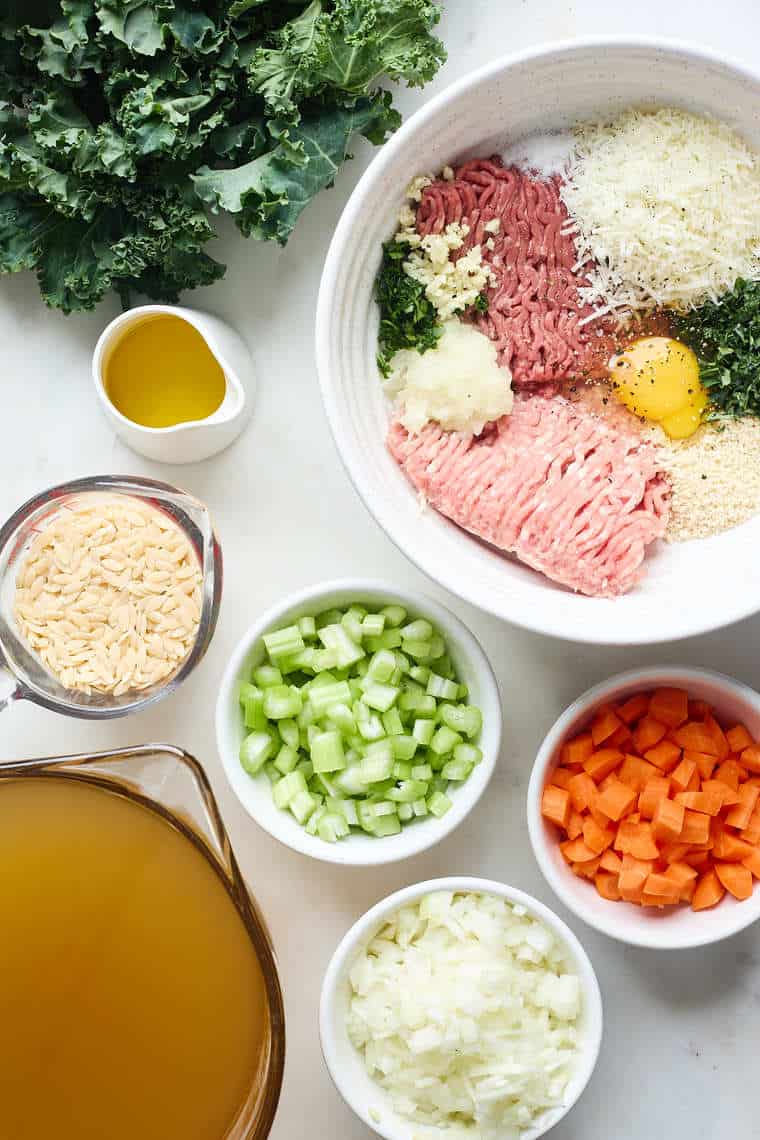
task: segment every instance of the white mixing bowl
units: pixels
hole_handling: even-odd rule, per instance
[[[760,610],[760,581],[756,553],[760,539],[760,516],[723,535],[676,545],[661,544],[648,560],[646,578],[629,595],[615,599],[595,599],[573,594],[475,539],[431,509],[421,511],[416,495],[384,446],[390,412],[375,363],[378,315],[372,294],[383,242],[394,233],[405,188],[413,176],[470,156],[491,154],[533,132],[566,128],[579,119],[617,112],[630,105],[675,105],[713,115],[735,127],[760,150],[760,76],[703,51],[664,42],[596,39],[545,47],[491,63],[447,89],[411,117],[374,160],[351,197],[335,233],[324,269],[317,314],[317,357],[324,402],[337,446],[360,497],[389,536],[420,568],[452,592],[499,617],[534,630],[579,641],[613,644],[642,644],[670,640],[718,628]]]

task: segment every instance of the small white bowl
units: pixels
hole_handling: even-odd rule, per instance
[[[582,1094],[593,1072],[601,1046],[603,1019],[601,994],[593,967],[582,945],[563,921],[545,905],[519,889],[495,881],[471,877],[448,877],[419,883],[397,891],[379,902],[354,924],[341,941],[328,966],[322,986],[319,1017],[322,1052],[333,1082],[343,1099],[368,1127],[387,1140],[441,1140],[447,1135],[444,1129],[414,1124],[394,1111],[387,1093],[368,1075],[362,1058],[349,1039],[346,1026],[350,1000],[349,974],[356,957],[372,940],[393,912],[433,891],[475,892],[494,895],[522,905],[556,935],[567,949],[580,980],[584,1004],[580,1021],[581,1045],[576,1066],[566,1091],[564,1104],[545,1113],[532,1128],[521,1131],[521,1140],[537,1140],[567,1114]]]
[[[290,848],[326,862],[363,866],[391,863],[422,852],[454,830],[476,804],[489,781],[499,753],[502,722],[500,696],[493,670],[478,642],[460,620],[446,608],[423,595],[410,593],[379,580],[342,579],[316,585],[290,595],[269,609],[243,634],[223,676],[216,709],[216,733],[218,750],[231,787],[250,816],[272,836]],[[398,835],[378,838],[356,832],[333,844],[309,835],[290,813],[275,807],[268,778],[263,774],[251,778],[240,765],[239,750],[245,731],[238,696],[238,685],[264,657],[263,635],[271,629],[284,626],[297,617],[355,603],[374,605],[401,604],[412,617],[428,618],[443,634],[459,679],[469,687],[469,702],[482,709],[483,727],[479,744],[484,756],[467,780],[451,792],[452,807],[441,819],[429,816],[406,825]]]
[[[557,763],[562,744],[589,723],[598,707],[610,701],[625,699],[637,692],[666,685],[686,689],[691,697],[709,702],[725,722],[745,724],[754,737],[760,737],[760,695],[745,685],[725,675],[687,667],[673,666],[633,670],[616,676],[590,689],[571,704],[555,723],[541,745],[532,772],[528,790],[527,811],[530,840],[541,871],[561,901],[584,922],[615,939],[632,945],[660,949],[683,949],[717,942],[747,927],[760,917],[760,884],[756,886],[750,899],[740,902],[728,895],[713,909],[695,912],[685,905],[658,911],[622,901],[609,901],[600,897],[593,884],[574,875],[566,865],[560,851],[556,828],[541,816],[541,799],[544,786]]]

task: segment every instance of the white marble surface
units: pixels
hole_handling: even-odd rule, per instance
[[[89,357],[98,333],[117,308],[109,301],[92,315],[66,318],[43,309],[29,277],[0,281],[0,334],[4,363],[0,513],[4,517],[32,493],[65,479],[105,471],[143,473],[183,484],[211,505],[226,557],[225,594],[218,631],[207,657],[183,690],[151,711],[130,720],[95,726],[64,720],[26,704],[1,714],[0,756],[31,756],[162,740],[183,745],[205,762],[241,861],[269,922],[277,949],[287,1002],[288,1055],[284,1090],[272,1140],[299,1140],[306,1136],[368,1140],[369,1134],[338,1098],[323,1068],[316,1031],[320,978],[334,946],[349,924],[375,900],[400,886],[442,873],[482,874],[509,881],[556,905],[529,851],[523,800],[535,748],[556,714],[585,686],[631,664],[679,661],[719,668],[757,685],[760,618],[704,638],[652,650],[593,649],[544,639],[504,626],[442,594],[403,558],[376,527],[349,486],[327,430],[319,398],[312,347],[313,314],[321,265],[337,216],[371,151],[360,145],[355,163],[307,214],[287,250],[259,247],[225,231],[217,250],[229,265],[225,281],[186,299],[234,323],[251,346],[260,376],[260,393],[252,424],[234,447],[218,458],[185,469],[162,467],[135,457],[116,440],[97,409],[89,376]],[[427,591],[448,601],[481,638],[503,685],[506,739],[490,794],[458,832],[427,854],[385,870],[355,871],[318,864],[279,847],[248,820],[227,789],[214,748],[212,713],[220,671],[242,629],[266,606],[290,589],[344,573],[378,574]],[[559,1140],[612,1137],[616,1140],[741,1140],[760,1137],[756,1068],[760,1018],[760,929],[752,929],[713,949],[664,956],[622,947],[570,920],[597,968],[606,1003],[605,1049],[584,1099],[553,1134]],[[683,36],[756,65],[760,9],[754,0],[451,0],[441,26],[451,59],[427,92],[403,92],[398,103],[407,113],[451,80],[500,54],[548,40],[599,32]]]

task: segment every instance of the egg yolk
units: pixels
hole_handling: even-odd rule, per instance
[[[685,438],[693,434],[700,425],[703,411],[707,403],[707,396],[700,382],[698,361],[691,349],[677,340],[666,337],[656,336],[636,340],[610,361],[610,374],[618,397],[635,415],[659,424],[670,438]]]

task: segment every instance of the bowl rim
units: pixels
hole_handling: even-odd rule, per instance
[[[529,838],[534,855],[544,878],[562,904],[586,924],[618,942],[642,948],[664,951],[689,949],[718,943],[760,920],[760,911],[754,912],[751,906],[745,910],[740,906],[728,913],[733,916],[733,921],[717,922],[715,932],[706,927],[704,932],[675,938],[670,931],[667,942],[662,940],[659,924],[655,921],[649,924],[641,920],[641,934],[622,932],[614,920],[614,910],[610,909],[610,920],[605,919],[590,911],[566,888],[567,878],[557,868],[550,856],[540,809],[540,802],[546,776],[558,748],[564,739],[571,724],[600,705],[611,692],[632,685],[643,688],[666,684],[687,688],[691,682],[707,682],[730,693],[748,704],[754,705],[760,716],[760,694],[744,683],[723,673],[696,667],[673,665],[662,665],[628,670],[617,674],[589,688],[568,705],[552,725],[538,749],[529,780],[526,807]],[[760,887],[756,893],[760,903]]]
[[[491,662],[475,636],[460,618],[447,607],[419,591],[409,590],[381,579],[345,577],[319,582],[290,593],[271,605],[247,629],[235,645],[222,676],[215,708],[215,731],[217,751],[228,783],[241,806],[256,824],[284,846],[322,862],[352,867],[392,864],[417,855],[435,845],[453,831],[473,811],[488,785],[499,758],[502,740],[501,693]],[[387,599],[387,604],[397,601],[422,615],[429,615],[446,636],[448,630],[454,629],[482,690],[480,702],[485,717],[488,709],[490,747],[484,747],[478,770],[482,773],[480,786],[471,785],[467,797],[468,779],[454,795],[451,808],[434,826],[403,829],[399,835],[376,839],[361,854],[352,849],[351,836],[332,845],[311,836],[301,827],[286,836],[273,825],[280,813],[270,798],[265,811],[257,811],[242,799],[231,777],[233,769],[237,773],[239,762],[236,751],[229,747],[229,710],[244,661],[265,632],[287,612],[316,601],[322,597],[342,593],[360,598],[362,594],[379,596]]]
[[[355,921],[341,939],[332,955],[323,978],[318,1012],[320,1043],[324,1061],[336,1089],[345,1102],[366,1125],[385,1140],[404,1140],[410,1126],[406,1124],[403,1130],[388,1128],[373,1120],[366,1106],[354,1097],[348,1081],[343,1078],[332,1026],[332,1010],[347,962],[370,940],[387,915],[428,893],[446,890],[494,895],[525,906],[527,910],[547,925],[564,943],[574,958],[583,991],[586,1021],[585,1042],[579,1053],[579,1063],[573,1075],[577,1084],[573,1097],[557,1109],[550,1122],[523,1131],[524,1140],[537,1140],[564,1118],[582,1096],[596,1067],[602,1044],[604,1020],[601,990],[591,959],[579,939],[561,917],[546,904],[521,889],[500,881],[478,876],[447,876],[414,883],[391,893],[377,902]],[[433,1135],[429,1128],[424,1135]]]
[[[470,89],[503,71],[554,55],[557,59],[592,49],[625,49],[658,52],[693,63],[716,66],[757,87],[760,96],[760,70],[719,51],[714,51],[693,41],[659,36],[601,34],[548,41],[503,55],[471,71],[449,84],[410,116],[371,161],[354,188],[342,212],[328,248],[320,282],[315,318],[315,347],[318,377],[324,408],[338,455],[350,480],[366,509],[399,551],[423,573],[462,600],[517,627],[559,639],[599,645],[653,645],[671,642],[728,627],[760,611],[760,589],[754,597],[743,594],[728,602],[719,617],[712,608],[704,607],[696,611],[682,630],[625,637],[601,620],[582,632],[564,633],[555,620],[545,619],[540,606],[528,608],[487,602],[470,585],[468,577],[449,572],[444,561],[433,568],[424,552],[411,551],[403,536],[397,532],[393,511],[378,500],[360,462],[347,454],[340,444],[341,405],[331,379],[332,362],[331,331],[340,314],[334,314],[332,303],[347,246],[365,208],[365,201],[380,178],[416,131]]]

